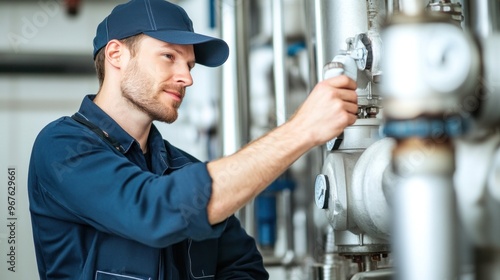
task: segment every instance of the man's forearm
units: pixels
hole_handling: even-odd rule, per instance
[[[218,160],[208,163],[208,170],[213,179],[212,190],[212,194],[207,211],[210,224],[214,224],[222,221],[235,212],[257,195],[282,173],[296,160],[309,149],[313,147],[310,142],[299,127],[293,127],[293,123],[286,123],[246,146],[236,153]]]
[[[344,75],[319,82],[305,101],[289,121],[248,145],[236,153],[227,157],[208,163],[207,168],[213,181],[212,186],[212,194],[207,207],[209,223],[214,224],[222,221],[235,212],[258,194],[282,173],[296,160],[303,154],[313,147],[322,144],[340,134],[346,126],[353,124],[357,117],[357,107],[356,83]]]

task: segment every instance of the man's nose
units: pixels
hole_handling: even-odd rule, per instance
[[[175,76],[175,80],[178,82],[183,84],[183,86],[187,87],[192,85],[193,83],[193,81],[191,73],[189,66],[185,66],[185,67],[178,67]]]

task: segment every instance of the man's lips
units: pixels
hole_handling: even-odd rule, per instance
[[[182,94],[178,92],[174,91],[163,91],[166,93],[175,99],[175,100],[180,101],[182,100]]]

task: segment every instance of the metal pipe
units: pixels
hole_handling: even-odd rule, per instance
[[[390,16],[394,14],[395,13],[399,12],[399,0],[387,0],[385,1],[385,5],[387,8],[387,16]]]
[[[451,279],[457,279],[457,269],[456,214],[455,195],[453,185],[454,153],[450,140],[440,143],[427,139],[410,138],[399,141],[393,152],[393,160],[395,171],[400,178],[395,188],[393,213],[394,217],[394,253],[397,271],[397,279],[411,280],[424,279],[432,280]]]
[[[310,92],[314,86],[318,81],[316,63],[316,59],[315,59],[317,51],[316,52],[317,42],[317,34],[315,21],[316,21],[315,11],[316,11],[315,7],[317,0],[312,3],[304,0],[305,22],[306,26],[304,35],[305,39],[308,61],[308,77],[307,92]]]
[[[473,108],[466,108],[469,112],[479,110],[477,118],[481,126],[497,126],[500,119],[500,113],[495,106],[500,100],[500,83],[498,80],[498,72],[500,59],[498,55],[498,45],[500,42],[500,20],[498,14],[500,11],[500,2],[495,0],[468,0],[463,2],[467,12],[464,23],[469,32],[473,33],[481,46],[483,59],[482,64],[482,75],[477,77],[478,84],[473,96],[469,97],[468,104],[476,104]]]
[[[274,57],[274,62],[273,66],[276,116],[276,126],[282,125],[288,119],[288,105],[287,100],[288,84],[286,68],[286,42],[284,28],[284,7],[283,0],[274,0],[272,3],[272,21],[273,25],[272,34],[272,42]],[[286,189],[279,192],[278,197],[280,198],[278,204],[278,218],[281,227],[285,229],[285,234],[284,232],[286,250],[282,256],[273,256],[279,260],[281,265],[290,265],[294,262],[295,256],[293,249],[293,235],[292,214],[293,210],[292,203],[293,198],[289,190]],[[268,259],[264,258],[265,264]]]
[[[337,1],[323,0],[319,8],[323,9],[317,13],[321,15],[322,21],[317,23],[323,25],[324,31],[321,35],[324,41],[323,44],[329,47],[324,49],[323,60],[318,60],[318,67],[321,66],[321,69],[319,73],[322,73],[323,66],[337,55],[344,53],[347,48],[347,44],[346,39],[355,37],[357,34],[366,33],[368,30],[368,13],[366,1]],[[360,85],[359,80],[358,81],[358,88],[363,88],[367,85],[364,83]],[[358,75],[359,79],[363,75]]]
[[[306,48],[308,55],[308,67],[309,73],[308,77],[307,92],[310,92],[318,82],[322,73],[317,71],[322,69],[323,65],[318,65],[319,59],[316,59],[320,52],[318,45],[321,40],[319,37],[318,32],[322,30],[317,28],[316,21],[320,15],[315,15],[321,10],[316,7],[322,1],[318,0],[304,2],[306,30],[305,34]],[[307,207],[307,236],[313,238],[307,238],[307,253],[315,259],[317,256],[317,244],[316,240],[322,237],[323,229],[315,226],[313,221],[314,213],[314,207]],[[323,154],[325,147],[324,146],[313,149],[308,155],[306,159],[308,163],[307,178],[313,178],[318,169],[319,171],[324,162]],[[311,197],[308,198],[312,201]]]
[[[500,3],[496,0],[464,0],[465,11],[467,12],[466,23],[471,31],[479,38],[484,39],[496,32],[500,32],[500,21],[497,14],[500,8]]]
[[[400,0],[400,7],[402,12],[407,15],[412,16],[422,15],[424,13],[425,9],[426,1],[418,0]]]
[[[248,62],[248,21],[249,1],[239,0],[218,0],[221,38],[227,42],[231,51],[227,61],[221,68],[222,73],[220,107],[221,113],[220,122],[222,142],[222,155],[229,155],[234,153],[250,140],[249,133],[249,109]],[[254,234],[253,204],[251,203],[237,213],[241,221],[244,228],[252,235]]]
[[[455,258],[457,254],[455,238],[456,230],[454,211],[454,200],[453,187],[450,178],[422,175],[406,179],[397,187],[395,214],[395,254],[398,279],[410,280],[425,279],[434,280],[447,279],[456,279],[457,275]]]
[[[222,151],[223,155],[228,155],[237,151],[248,137],[247,116],[247,112],[248,87],[245,83],[245,79],[247,65],[245,60],[238,53],[244,49],[245,40],[239,30],[242,28],[239,26],[244,24],[241,19],[237,17],[237,9],[241,6],[238,0],[219,0],[220,16],[220,24],[221,38],[226,41],[229,46],[230,50],[229,56],[227,62],[221,66],[222,75],[221,90],[221,106],[222,114],[220,119],[222,128]]]
[[[315,72],[315,76],[316,80],[312,81],[314,85],[315,84],[323,79],[322,74],[324,65],[328,62],[327,58],[325,56],[324,26],[325,25],[323,4],[323,0],[314,0],[314,6],[313,10],[314,12],[313,17],[314,21],[315,41],[316,42],[315,47],[315,65],[316,67]]]
[[[317,19],[317,24],[321,24],[322,33],[316,37],[322,37],[322,47],[318,42],[318,46],[324,49],[318,49],[317,62],[318,74],[322,80],[323,67],[336,56],[345,52],[348,47],[347,41],[359,34],[366,33],[369,29],[367,1],[339,1],[321,0],[321,4],[316,7],[322,10],[317,11],[320,19]],[[369,79],[367,75],[357,73],[357,77],[356,81],[359,89],[364,89],[368,87]],[[366,96],[366,93],[358,91],[358,96]],[[320,56],[319,51],[323,51]]]
[[[285,249],[284,253],[280,256],[276,256],[279,260],[280,266],[288,266],[292,265],[296,262],[296,258],[294,250],[294,234],[292,221],[293,207],[292,203],[293,197],[290,189],[285,189],[280,191],[277,195],[278,201],[277,205],[278,209],[278,227],[284,231],[283,233]],[[265,264],[267,261],[266,256],[264,260]]]
[[[272,15],[273,27],[273,40],[274,64],[274,82],[275,88],[276,110],[276,125],[278,126],[284,123],[288,117],[287,112],[287,100],[286,96],[288,83],[287,81],[285,65],[286,61],[286,46],[283,22],[283,0],[274,0],[272,5],[273,17]]]

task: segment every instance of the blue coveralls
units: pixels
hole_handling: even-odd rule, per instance
[[[30,207],[37,262],[41,279],[118,279],[268,279],[261,256],[257,249],[253,238],[247,235],[234,215],[221,223],[213,226],[208,223],[206,207],[211,194],[211,180],[205,164],[166,142],[153,124],[149,136],[148,145],[151,156],[151,172],[138,143],[92,101],[95,96],[91,95],[84,98],[78,114],[97,126],[115,139],[120,147],[114,147],[87,127],[69,117],[63,117],[51,123],[42,130],[35,141],[30,162],[28,183]]]

